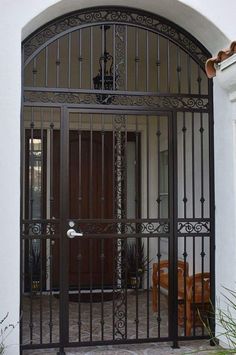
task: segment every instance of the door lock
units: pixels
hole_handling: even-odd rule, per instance
[[[71,239],[73,239],[75,237],[82,237],[83,235],[84,234],[80,232],[78,233],[73,229],[69,229],[67,232],[67,236]]]

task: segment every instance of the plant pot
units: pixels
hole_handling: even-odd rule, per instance
[[[140,286],[140,283],[141,279],[140,281],[140,276],[131,276],[129,280],[130,284],[130,287],[134,289],[137,288],[141,287]]]
[[[40,281],[38,280],[32,280],[32,291],[33,293],[37,293],[40,289]]]

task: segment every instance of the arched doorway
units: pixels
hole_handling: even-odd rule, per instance
[[[23,348],[60,347],[61,351],[67,346],[172,340],[176,346],[178,339],[206,337],[198,318],[198,308],[205,318],[214,290],[214,224],[212,88],[203,70],[204,62],[209,53],[185,31],[164,19],[142,11],[126,8],[105,7],[88,9],[67,15],[44,26],[26,40],[23,45],[24,71],[24,99],[22,121],[22,211],[21,259],[22,265],[22,340]]]

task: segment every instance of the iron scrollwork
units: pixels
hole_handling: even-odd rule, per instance
[[[130,107],[141,107],[160,109],[162,108],[174,110],[193,110],[205,112],[208,112],[209,108],[209,98],[206,96],[195,96],[190,97],[186,95],[157,95],[153,94],[147,95],[125,95],[114,92],[112,92],[112,97],[111,106],[118,106],[120,105]],[[30,104],[38,102],[52,104],[73,104],[86,106],[87,105],[97,105],[97,93],[79,93],[71,92],[31,91],[26,90],[24,96],[24,102]],[[108,98],[104,99],[109,101],[109,95],[104,95]],[[100,104],[108,105],[106,101]]]
[[[83,26],[95,25],[101,23],[108,23],[127,24],[147,28],[168,38],[186,51],[191,54],[194,59],[203,67],[208,56],[211,56],[202,45],[190,35],[176,25],[165,19],[156,15],[147,12],[128,8],[105,7],[101,8],[91,8],[79,11],[76,13],[66,15],[56,19],[43,27],[40,31],[29,37],[24,43],[24,59],[26,63],[34,56],[34,52],[37,52],[45,47],[48,43],[52,41],[54,37],[60,37],[67,31],[72,31]]]
[[[126,58],[125,53],[126,49],[125,44],[125,38],[127,35],[125,26],[120,24],[115,26],[115,66],[116,82],[116,86],[117,90],[121,90],[125,89],[125,67],[128,63],[125,63]]]
[[[55,220],[51,221],[49,220],[45,221],[39,220],[41,221],[35,220],[31,220],[29,221],[23,221],[21,229],[21,236],[26,239],[28,238],[33,239],[31,238],[35,239],[43,237],[50,238],[58,238],[59,236],[59,221]]]
[[[75,230],[82,229],[84,235],[101,235],[105,236],[106,234],[110,235],[111,234],[115,236],[119,236],[121,239],[124,236],[130,235],[143,234],[144,237],[147,237],[147,234],[151,236],[161,234],[168,234],[170,230],[169,225],[169,221],[151,221],[139,220],[131,221],[127,220],[123,221],[114,221],[94,222],[88,221],[90,222],[84,222],[80,219],[75,225]]]
[[[199,221],[193,221],[189,220],[191,221],[184,221],[178,222],[178,233],[183,234],[206,234],[210,233],[210,221],[203,221],[205,220]]]
[[[119,225],[119,220],[126,218],[126,169],[126,142],[127,138],[126,125],[127,117],[124,115],[115,115],[113,118],[114,146],[114,174],[113,178],[115,182],[114,185],[114,204],[113,215],[118,221],[118,234],[122,235],[122,231],[120,228],[122,224]],[[125,325],[126,313],[125,315],[126,290],[123,260],[123,253],[126,243],[120,237],[115,241],[114,260],[114,266],[115,284],[112,286],[115,288],[114,311],[114,333],[115,339],[125,339]]]

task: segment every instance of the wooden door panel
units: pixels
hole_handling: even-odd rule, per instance
[[[90,132],[86,131],[81,131],[81,147],[79,141],[79,135],[78,131],[70,131],[69,136],[69,217],[71,220],[76,219],[90,219],[113,218],[113,174],[112,132],[105,132],[103,141],[102,132],[93,132],[91,137]],[[69,241],[69,284],[70,288],[78,288],[78,278],[80,277],[80,287],[89,287],[91,278],[93,282],[93,287],[101,287],[102,270],[101,257],[102,234],[100,239],[92,239],[89,242],[89,237],[83,236],[79,242],[78,238]],[[53,158],[53,175],[55,179],[53,186],[54,201],[53,206],[53,216],[59,218],[60,184],[60,131],[54,133],[53,142],[54,149]],[[104,285],[112,285],[112,240],[104,239]],[[54,262],[53,281],[54,287],[59,287],[59,246],[55,245],[53,254]],[[80,257],[80,276],[78,273],[78,257]],[[92,140],[92,156],[91,153],[91,138]]]
[[[70,131],[70,161],[69,165],[70,177],[70,210],[69,215],[71,219],[89,219],[112,218],[112,155],[112,133],[107,131],[104,135],[104,147],[102,147],[102,132],[95,132],[91,133],[84,130],[81,134],[81,151],[79,151],[79,136],[77,131]],[[69,280],[70,286],[75,287],[78,283],[78,256],[80,253],[80,282],[82,287],[88,287],[92,279],[93,288],[101,286],[101,239],[90,239],[85,236],[80,239],[70,240]],[[104,274],[104,282],[111,285],[112,282],[111,251],[112,240],[104,240],[104,263],[109,271]],[[81,163],[81,176],[79,176],[79,167]],[[102,181],[104,185],[104,196],[101,195],[103,190]],[[105,207],[102,212],[102,205]],[[103,165],[103,158],[104,160],[104,168]]]

